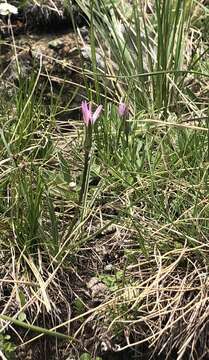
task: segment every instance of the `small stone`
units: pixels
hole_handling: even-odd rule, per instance
[[[91,47],[88,45],[87,45],[82,48],[81,47],[81,52],[84,59],[91,62],[92,60],[92,56]],[[96,62],[98,67],[102,69],[106,68],[105,67],[105,64],[101,55],[97,52],[96,53]]]
[[[93,300],[104,298],[104,296],[108,289],[106,285],[99,280],[98,278],[94,277],[92,278],[91,278],[87,284],[87,286],[90,290],[91,292],[92,299],[95,299]]]
[[[94,277],[92,278],[91,278],[87,284],[87,286],[89,289],[93,289],[91,288],[94,287],[98,282],[99,284],[100,280],[98,278]]]
[[[115,224],[110,224],[109,226],[104,229],[101,233],[103,235],[111,234],[115,232],[116,232],[117,229]]]
[[[83,26],[80,30],[80,32],[84,40],[86,40],[87,39],[89,34],[89,30],[87,26]]]
[[[104,268],[105,271],[110,272],[113,270],[113,265],[111,264],[107,264]]]
[[[61,49],[64,45],[62,40],[58,39],[57,39],[50,41],[48,44],[48,46],[50,49],[57,50]]]
[[[75,190],[76,188],[76,182],[72,181],[69,183],[69,188]]]

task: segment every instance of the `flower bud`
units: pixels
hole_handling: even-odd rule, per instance
[[[129,112],[128,106],[124,103],[122,101],[119,105],[118,109],[118,113],[121,118],[128,118]]]

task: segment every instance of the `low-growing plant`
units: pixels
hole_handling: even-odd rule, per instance
[[[0,350],[7,359],[10,360],[14,359],[14,354],[16,346],[13,343],[10,335],[9,335],[4,332],[0,332]],[[1,356],[1,352],[0,354]]]

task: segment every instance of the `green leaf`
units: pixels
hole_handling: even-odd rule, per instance
[[[92,359],[91,355],[87,353],[84,353],[80,356],[80,360],[92,360]]]
[[[18,292],[20,304],[22,308],[26,303],[25,295],[24,295],[23,291],[19,290]]]
[[[60,163],[61,169],[63,176],[64,179],[68,184],[72,179],[70,171],[69,161],[67,161],[62,155],[60,151],[58,154],[58,155]]]
[[[77,315],[79,315],[83,313],[84,311],[85,313],[85,307],[82,301],[78,298],[74,301],[74,304],[73,304],[75,308]]]
[[[26,319],[26,314],[23,312],[21,312],[18,316],[18,320],[22,322],[24,322]]]

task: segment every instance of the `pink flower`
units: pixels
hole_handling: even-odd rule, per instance
[[[128,106],[124,103],[122,102],[119,104],[118,111],[119,116],[124,118],[128,117],[129,111]]]
[[[92,111],[91,103],[88,104],[87,101],[82,101],[81,107],[83,118],[83,120],[86,126],[90,125],[89,124],[93,125],[98,118],[102,110],[102,105],[99,105],[93,114]]]

